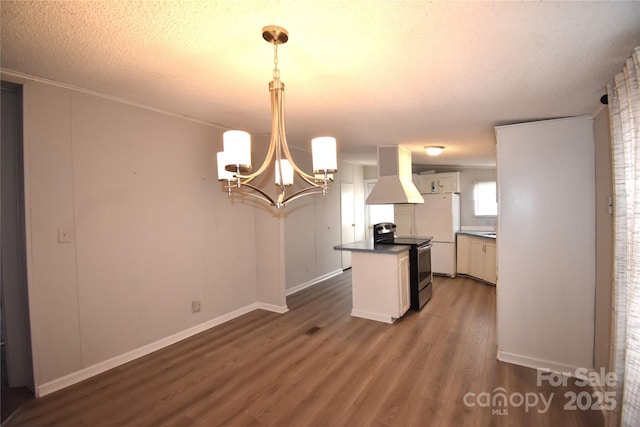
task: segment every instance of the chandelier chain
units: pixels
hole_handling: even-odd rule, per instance
[[[280,76],[280,71],[278,67],[278,44],[274,42],[273,44],[274,46],[274,65],[273,76],[274,80],[279,80]]]

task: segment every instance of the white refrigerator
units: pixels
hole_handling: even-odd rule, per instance
[[[415,233],[419,236],[433,236],[432,245],[432,269],[434,273],[456,277],[456,234],[460,229],[460,198],[458,193],[445,193],[443,194],[423,194],[424,203],[415,205],[414,215]]]

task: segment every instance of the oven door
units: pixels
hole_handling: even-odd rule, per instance
[[[432,295],[432,285],[433,275],[431,263],[431,252],[432,246],[429,244],[417,248],[418,286],[418,294],[416,299],[418,304],[417,310],[419,309],[431,299]]]

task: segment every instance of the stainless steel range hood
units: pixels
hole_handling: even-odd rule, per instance
[[[377,146],[378,162],[378,179],[373,189],[366,200],[366,204],[391,204],[424,203],[424,200],[412,181],[412,175],[411,154],[410,150],[397,146]]]

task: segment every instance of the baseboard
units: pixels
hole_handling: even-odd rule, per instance
[[[286,296],[288,296],[298,292],[309,287],[319,283],[332,277],[342,274],[343,270],[339,269],[323,275],[312,280],[301,284],[286,290]]]
[[[351,316],[382,322],[392,324],[395,319],[388,315],[383,315],[381,314],[368,312],[360,310],[352,309]]]
[[[458,273],[449,274],[451,273],[445,273],[433,272],[433,275],[436,276],[442,277],[455,278],[457,274]]]
[[[131,351],[80,370],[65,376],[46,383],[36,385],[36,397],[42,397],[87,379],[156,351],[214,327],[257,309],[263,309],[280,313],[288,311],[286,305],[283,307],[261,303],[254,303],[236,310],[190,328]]]
[[[286,304],[283,306],[279,306],[272,304],[258,302],[257,304],[257,308],[281,314],[283,314],[289,311],[288,307]]]
[[[534,358],[517,354],[501,351],[497,352],[497,360],[539,370],[543,370],[561,374],[570,373],[575,373],[577,369],[583,369],[586,367],[581,367],[573,366],[547,360]]]
[[[461,273],[457,273],[457,276],[469,278],[479,282],[482,283],[492,286],[496,287],[496,284],[479,278],[468,274]]]

